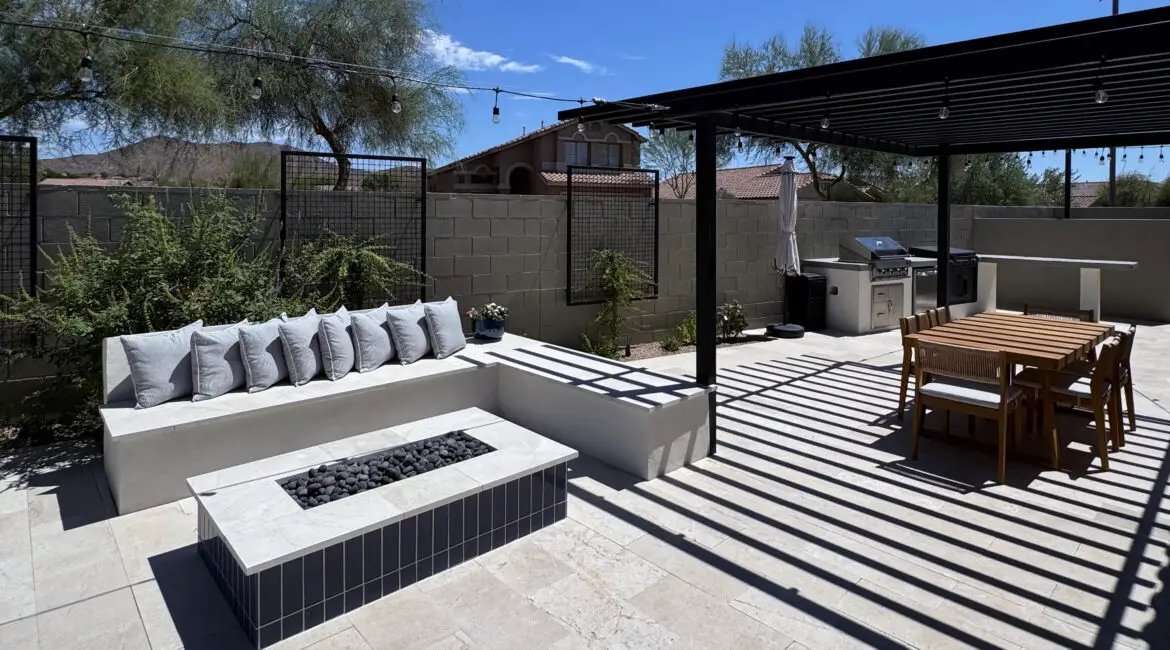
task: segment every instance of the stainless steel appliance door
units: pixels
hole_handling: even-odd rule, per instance
[[[921,268],[916,270],[915,269],[913,287],[914,296],[913,303],[913,310],[916,315],[937,307],[937,268]]]

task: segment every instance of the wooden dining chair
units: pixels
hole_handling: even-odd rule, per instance
[[[915,399],[911,459],[917,459],[919,439],[926,408],[960,412],[996,421],[998,433],[997,477],[1000,484],[1006,482],[1006,459],[1008,426],[1014,416],[1015,430],[1017,437],[1023,426],[1022,390],[1011,383],[1011,374],[1006,352],[999,350],[988,350],[924,341],[919,341],[916,347],[915,365],[917,382]]]
[[[1112,438],[1114,451],[1121,445],[1120,400],[1117,393],[1120,355],[1122,345],[1119,337],[1112,337],[1102,347],[1101,354],[1090,375],[1086,376],[1073,372],[1050,372],[1049,384],[1052,397],[1056,402],[1091,411],[1097,430],[1099,456],[1103,470],[1108,470],[1108,440]],[[1034,368],[1028,368],[1017,374],[1013,382],[1025,390],[1028,412],[1036,411],[1041,406],[1039,396],[1043,379],[1042,372],[1049,372]],[[1106,416],[1108,411],[1108,430]]]
[[[1136,431],[1136,414],[1133,393],[1133,383],[1131,357],[1137,330],[1137,325],[1131,325],[1128,330],[1120,331],[1117,336],[1120,343],[1117,365],[1118,378],[1117,383],[1119,388],[1115,396],[1116,403],[1120,419],[1127,415],[1130,430]],[[1095,369],[1096,363],[1089,361],[1082,361],[1067,366],[1066,371],[1078,374],[1082,376],[1091,376]],[[1119,444],[1124,447],[1125,441],[1125,429],[1123,425],[1119,438]],[[1123,397],[1127,407],[1123,411],[1122,404]]]
[[[931,318],[929,312],[923,312],[911,317],[916,319],[918,327],[918,331],[925,331],[930,329],[936,325]]]
[[[951,322],[949,306],[937,308],[931,311],[934,313],[934,320],[937,325],[943,325]]]
[[[914,316],[899,318],[899,324],[902,338],[903,354],[898,410],[898,419],[903,418],[905,411],[908,392],[908,379],[914,372],[913,352],[914,346],[912,341],[905,338],[909,335],[919,331],[918,319]]]

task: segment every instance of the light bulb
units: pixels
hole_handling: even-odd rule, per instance
[[[734,131],[734,135],[738,138],[742,136],[742,130],[737,126]]]
[[[737,142],[737,151],[742,152],[743,150],[743,142],[741,137]]]
[[[501,120],[500,115],[500,110],[498,106],[494,106],[492,110],[492,124],[499,124]]]
[[[688,139],[690,142],[694,142],[694,135],[693,130],[692,132],[688,133]]]
[[[93,61],[91,56],[85,55],[81,60],[77,75],[78,79],[84,83],[90,83],[93,79],[93,70],[92,65]]]
[[[1095,93],[1094,99],[1097,104],[1103,104],[1107,102],[1109,98],[1108,94],[1103,88],[1099,88]]]
[[[1104,166],[1105,164],[1105,158],[1103,155],[1099,157],[1099,165]]]
[[[578,133],[583,133],[586,131],[586,127],[583,118],[578,117],[577,128]]]
[[[830,120],[827,115],[821,119],[820,124],[821,129],[827,130],[830,126]]]
[[[940,120],[945,120],[949,118],[950,113],[949,106],[943,105],[938,112],[938,116]]]
[[[252,100],[258,100],[261,98],[263,91],[261,78],[258,76],[254,78],[249,95]]]
[[[396,93],[392,95],[391,109],[394,114],[400,114],[402,111],[402,106],[400,102]]]

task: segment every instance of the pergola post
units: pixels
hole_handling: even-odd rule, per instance
[[[713,386],[716,381],[716,218],[717,200],[716,125],[707,117],[696,120],[695,139],[696,162],[695,187],[696,310],[696,381],[703,386]],[[708,394],[709,404],[709,454],[714,455],[716,451],[716,433],[715,392]]]
[[[1065,151],[1065,164],[1064,187],[1064,219],[1071,219],[1071,202],[1072,166],[1072,150],[1070,149]]]
[[[937,162],[938,180],[937,244],[939,253],[937,271],[937,307],[945,307],[949,305],[949,287],[950,265],[949,252],[950,248],[951,160],[949,146],[944,144],[940,146]]]

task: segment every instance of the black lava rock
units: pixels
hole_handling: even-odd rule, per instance
[[[494,451],[492,447],[460,431],[456,431],[411,443],[356,459],[350,459],[312,468],[303,474],[282,479],[279,486],[304,508],[315,507],[423,473]]]

